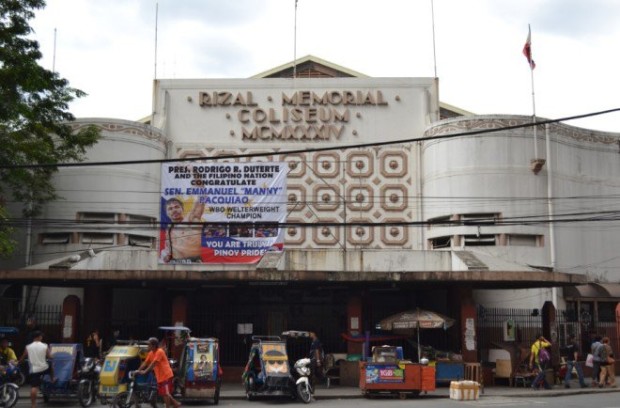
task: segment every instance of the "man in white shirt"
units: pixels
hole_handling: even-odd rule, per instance
[[[39,331],[33,332],[33,340],[25,349],[19,360],[19,362],[23,361],[26,357],[28,358],[30,367],[30,382],[32,387],[30,392],[31,406],[32,408],[36,408],[37,397],[43,376],[46,374],[52,375],[52,381],[54,381],[50,366],[47,361],[51,357],[48,345],[42,342],[43,334]]]

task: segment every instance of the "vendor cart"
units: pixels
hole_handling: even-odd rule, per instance
[[[404,399],[410,396],[417,396],[422,392],[435,391],[435,368],[424,364],[414,363],[404,360],[401,347],[389,346],[378,346],[373,348],[372,358],[368,361],[360,361],[360,377],[359,386],[364,396],[370,397],[378,395],[392,395]]]

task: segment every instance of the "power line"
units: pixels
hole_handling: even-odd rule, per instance
[[[215,157],[206,157],[208,156],[185,158],[161,159],[139,160],[119,161],[85,162],[62,163],[18,164],[9,165],[5,164],[0,164],[0,169],[39,168],[80,167],[107,166],[112,166],[132,164],[149,164],[177,162],[185,162],[205,160],[221,160],[273,156],[274,154],[283,155],[354,149],[412,143],[432,140],[447,139],[466,136],[481,135],[503,131],[519,129],[535,126],[539,126],[607,114],[620,111],[620,107],[606,110],[584,114],[565,117],[557,119],[542,120],[535,123],[527,123],[494,129],[484,129],[466,132],[461,132],[445,135],[438,135],[415,138],[350,145],[332,146],[328,147],[287,150],[277,151],[222,155]]]
[[[620,210],[615,211],[603,211],[557,214],[551,219],[544,215],[527,215],[511,217],[501,217],[493,219],[485,218],[469,218],[465,220],[454,220],[448,219],[417,221],[340,221],[284,222],[251,221],[235,222],[220,221],[204,222],[184,222],[174,223],[175,225],[186,226],[255,225],[276,224],[278,228],[293,227],[322,227],[359,226],[366,227],[389,226],[471,226],[492,227],[521,225],[525,226],[529,225],[591,222],[620,221]],[[170,224],[169,222],[152,220],[146,221],[87,220],[8,218],[5,224],[15,227],[21,226],[31,220],[34,226],[61,226],[74,227],[78,226],[95,227],[99,230],[110,229],[120,229],[124,227],[132,227],[138,229],[158,229],[162,226]]]

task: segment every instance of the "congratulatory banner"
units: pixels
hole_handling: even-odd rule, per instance
[[[232,263],[257,263],[267,250],[282,250],[284,232],[277,224],[286,221],[286,178],[288,167],[286,163],[263,162],[247,163],[221,163],[211,164],[188,162],[173,162],[162,165],[161,227],[160,234],[160,264]]]

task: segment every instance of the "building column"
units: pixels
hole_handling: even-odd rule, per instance
[[[618,339],[620,339],[620,303],[617,303],[615,310],[616,332],[617,330],[616,337]]]
[[[355,336],[363,334],[362,317],[363,319],[362,310],[362,300],[360,295],[350,295],[348,300],[347,309],[347,331],[350,335]],[[362,354],[363,348],[363,343],[356,343],[349,341],[347,344],[347,354]]]
[[[555,307],[551,301],[546,301],[542,308],[542,333],[544,337],[552,343],[552,364],[554,367],[559,365],[560,361],[560,357],[559,334],[556,328],[556,320],[557,320]]]
[[[172,301],[172,310],[171,317],[172,315],[172,320],[171,324],[177,326],[185,326],[187,323],[188,302],[185,295],[179,295],[174,297]]]
[[[472,363],[479,362],[477,338],[477,313],[476,306],[473,299],[472,287],[463,287],[461,288],[452,288],[448,290],[449,305],[448,309],[453,313],[451,317],[455,318],[458,331],[459,339],[455,340],[458,345],[459,342],[463,361]]]
[[[110,287],[94,286],[87,286],[84,288],[83,305],[83,324],[79,333],[80,337],[78,342],[84,342],[88,334],[94,329],[98,329],[101,337],[104,343],[112,336],[111,331],[112,291]]]
[[[186,326],[188,319],[188,301],[186,295],[178,295],[172,299],[172,320],[171,324],[174,326]],[[181,355],[183,351],[184,345],[180,342],[175,342],[173,346],[170,349],[171,357],[179,361]]]

